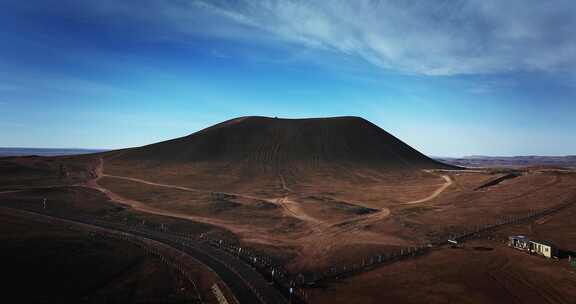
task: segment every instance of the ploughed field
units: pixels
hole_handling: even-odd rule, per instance
[[[59,157],[21,157],[0,159],[0,204],[38,207],[46,197],[48,210],[65,214],[78,214],[165,226],[171,230],[209,239],[224,239],[269,256],[293,273],[312,273],[357,262],[379,254],[436,243],[456,234],[496,222],[505,217],[518,217],[576,199],[576,173],[570,170],[538,168],[526,169],[465,169],[442,164],[430,159],[379,128],[360,118],[301,119],[295,120],[258,117],[244,117],[222,123],[185,137],[148,146],[88,155]],[[515,299],[508,301],[531,302],[525,292],[537,290],[536,298],[553,303],[568,303],[576,289],[576,276],[564,260],[552,261],[526,255],[508,248],[503,244],[509,233],[533,235],[558,243],[566,250],[576,251],[574,224],[566,214],[574,214],[574,207],[569,207],[537,223],[532,222],[504,227],[490,234],[491,238],[474,241],[475,246],[456,249],[438,247],[427,254],[414,259],[383,265],[359,275],[315,285],[311,292],[314,303],[379,303],[383,297],[395,302],[428,303],[452,301],[464,303],[493,303],[497,298]],[[382,296],[383,289],[391,291]]]

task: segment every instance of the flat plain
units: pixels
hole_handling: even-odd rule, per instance
[[[576,297],[576,270],[564,259],[548,259],[523,253],[505,246],[508,236],[520,234],[553,242],[565,252],[576,252],[576,205],[572,204],[550,215],[512,223],[481,233],[457,248],[441,244],[453,236],[485,227],[506,219],[519,218],[566,203],[576,202],[576,173],[573,169],[555,167],[483,168],[468,169],[444,164],[431,160],[382,130],[359,118],[342,118],[311,120],[290,120],[250,117],[232,120],[183,138],[144,147],[77,156],[47,157],[13,157],[0,159],[0,203],[11,207],[38,208],[46,202],[45,208],[62,215],[78,215],[160,225],[172,231],[209,239],[225,240],[269,257],[293,274],[322,273],[332,268],[363,263],[376,256],[410,248],[429,248],[425,254],[368,268],[353,275],[319,281],[307,287],[310,303],[571,303]],[[17,226],[18,220],[4,221],[5,226]],[[124,253],[133,249],[118,247]]]

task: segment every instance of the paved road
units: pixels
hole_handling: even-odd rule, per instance
[[[130,230],[129,231],[172,245],[173,247],[180,248],[215,271],[229,287],[241,303],[287,303],[286,299],[264,278],[254,269],[239,259],[226,252],[217,249],[205,244],[196,241],[166,233],[152,230],[142,230],[135,226],[136,231]]]
[[[253,268],[235,257],[227,253],[200,242],[169,233],[136,226],[134,227],[122,224],[88,218],[67,218],[56,215],[43,213],[32,210],[25,210],[18,208],[6,207],[8,208],[41,216],[54,218],[65,221],[69,223],[75,223],[85,225],[91,225],[96,227],[119,232],[126,232],[142,238],[146,238],[160,242],[175,248],[188,254],[212,269],[223,280],[233,293],[240,303],[259,303],[266,304],[287,303],[287,300]]]

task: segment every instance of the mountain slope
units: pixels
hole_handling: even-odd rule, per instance
[[[115,157],[115,162],[124,160],[163,163],[214,163],[230,162],[248,165],[252,163],[278,169],[294,166],[302,167],[338,164],[366,166],[390,169],[449,169],[454,167],[440,163],[427,157],[367,120],[356,117],[315,118],[307,119],[283,119],[251,116],[232,119],[197,132],[188,136],[142,147],[124,150]]]

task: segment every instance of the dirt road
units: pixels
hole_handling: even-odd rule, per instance
[[[213,218],[180,213],[153,207],[141,202],[123,197],[98,184],[98,180],[103,177],[121,179],[153,186],[186,191],[207,193],[211,191],[175,185],[154,182],[137,178],[107,174],[103,172],[104,163],[101,159],[96,170],[96,178],[88,182],[86,186],[96,189],[107,195],[111,200],[128,205],[135,209],[149,213],[194,221],[222,227],[231,231],[246,241],[276,246],[280,245],[291,246],[296,246],[300,248],[299,252],[309,260],[320,258],[330,250],[334,250],[344,244],[357,244],[392,245],[402,246],[407,244],[405,240],[389,235],[375,234],[363,228],[385,219],[391,215],[390,209],[384,207],[373,213],[362,215],[357,215],[339,222],[329,221],[309,215],[298,202],[292,200],[289,195],[278,198],[262,198],[233,193],[219,192],[224,194],[251,199],[267,201],[280,207],[285,216],[293,217],[307,224],[307,230],[281,236],[271,235],[266,229]],[[425,198],[405,203],[410,204],[422,203],[433,199],[439,195],[452,184],[452,179],[446,175],[441,175],[428,171],[428,173],[442,177],[445,183]],[[282,189],[291,192],[283,176],[279,174],[279,179]]]
[[[449,175],[440,175],[445,181],[446,182],[433,192],[433,193],[426,197],[421,199],[407,202],[404,204],[417,204],[426,202],[431,200],[437,197],[438,196],[445,190],[453,184],[453,182]],[[426,171],[432,174],[436,175],[435,173],[431,173],[431,171]]]

